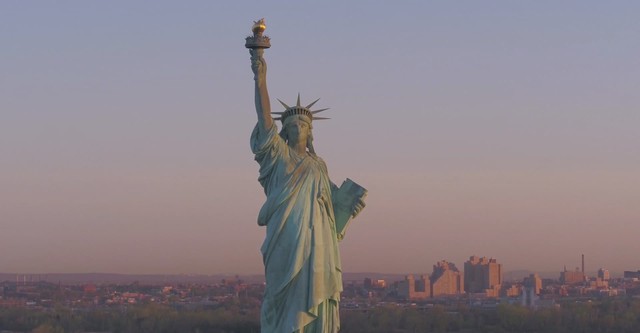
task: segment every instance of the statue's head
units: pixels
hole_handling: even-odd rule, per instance
[[[312,111],[310,109],[319,99],[313,102],[305,107],[300,105],[300,96],[298,95],[297,103],[296,106],[290,107],[283,102],[278,100],[285,108],[285,111],[281,112],[272,112],[281,116],[273,119],[277,120],[281,120],[283,125],[280,135],[286,142],[298,142],[300,139],[306,141],[307,148],[311,154],[316,154],[313,145],[312,124],[313,120],[319,120],[328,119],[330,118],[315,117],[314,114],[327,110],[328,109],[323,109]]]
[[[289,143],[305,142],[306,146],[310,153],[315,153],[312,142],[313,140],[311,119],[303,115],[292,115],[294,116],[287,117],[287,119],[283,121],[283,127],[280,134],[283,139]]]
[[[283,129],[286,129],[290,139],[296,139],[292,136],[304,138],[308,137],[311,133],[312,128],[312,120],[304,115],[294,115],[286,118],[283,122]]]

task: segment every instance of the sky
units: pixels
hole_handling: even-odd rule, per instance
[[[315,149],[328,165],[331,179],[339,185],[347,176],[368,189],[367,207],[351,224],[340,246],[344,272],[429,273],[436,262],[445,259],[461,267],[471,254],[496,258],[504,270],[559,271],[580,265],[580,254],[585,254],[587,272],[603,267],[615,272],[640,269],[640,59],[639,1],[157,1],[0,1],[0,272],[31,273],[102,272],[120,273],[261,274],[263,269],[259,250],[266,230],[255,222],[265,196],[257,180],[258,168],[249,148],[249,137],[256,120],[249,55],[243,44],[254,20],[264,17],[273,46],[264,53],[268,66],[268,86],[274,111],[279,111],[276,97],[291,105],[299,92],[303,103],[321,98],[315,107],[332,109],[322,114],[333,119],[314,124]]]

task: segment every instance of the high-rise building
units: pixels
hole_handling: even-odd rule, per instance
[[[608,270],[603,268],[600,268],[598,271],[598,278],[602,279],[600,280],[606,281],[610,279],[610,274]]]
[[[433,265],[433,272],[431,276],[421,275],[418,280],[412,275],[407,275],[404,281],[400,281],[397,286],[397,291],[400,298],[408,299],[412,300],[433,297],[452,295],[458,295],[464,292],[464,275],[457,268],[455,264],[442,260]]]
[[[423,299],[431,297],[431,284],[428,276],[423,275],[417,281],[413,275],[407,275],[404,281],[399,282],[398,287],[398,296],[405,299],[410,300]]]
[[[536,304],[539,298],[535,292],[534,288],[528,287],[524,287],[522,290],[521,298],[522,306],[530,307],[532,308],[536,308]]]
[[[568,271],[565,267],[560,276],[560,280],[562,284],[568,284],[566,285],[583,283],[586,281],[586,277],[584,273],[577,267],[576,267],[575,271]]]
[[[561,283],[566,284],[575,284],[586,283],[587,279],[585,272],[585,258],[583,253],[581,256],[582,260],[581,267],[582,268],[576,267],[575,271],[568,271],[565,265],[564,270],[561,272],[560,279]]]
[[[457,295],[463,293],[464,277],[460,271],[456,268],[455,264],[442,260],[433,266],[433,272],[430,278],[431,284],[431,296],[436,297],[446,295]]]
[[[484,257],[472,256],[464,265],[464,290],[468,293],[484,293],[490,297],[498,297],[502,282],[502,265],[497,263],[496,259]]]
[[[531,288],[533,292],[533,294],[538,295],[540,295],[540,291],[542,288],[542,281],[538,274],[530,274],[530,276],[525,278],[523,282],[524,287],[527,288]]]

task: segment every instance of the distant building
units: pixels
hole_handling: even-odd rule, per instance
[[[610,278],[610,274],[608,270],[603,268],[600,268],[598,271],[598,278],[599,278],[604,281],[608,281]]]
[[[502,282],[502,267],[494,258],[488,259],[485,257],[471,256],[469,260],[464,265],[464,290],[468,293],[484,293],[490,297],[498,297]]]
[[[377,279],[365,278],[364,281],[364,288],[367,289],[382,289],[386,288],[386,281],[383,279]]]
[[[609,285],[608,280],[603,280],[602,278],[598,277],[596,279],[589,281],[589,287],[596,289],[608,289]]]
[[[433,265],[433,272],[431,276],[426,275],[422,275],[417,279],[412,275],[407,275],[404,281],[400,281],[397,288],[398,296],[403,299],[414,300],[451,295],[458,295],[464,292],[464,276],[457,268],[455,264],[442,260]]]
[[[561,272],[560,279],[561,283],[567,285],[584,283],[586,281],[586,277],[584,273],[577,267],[576,267],[575,271],[568,271],[565,265],[564,271]]]
[[[540,292],[542,288],[542,280],[536,273],[528,275],[530,276],[523,279],[523,287],[521,293],[521,301],[522,306],[530,307],[534,308],[537,307],[537,302],[539,299]]]
[[[504,289],[504,292],[507,297],[517,297],[521,295],[524,287],[520,285],[516,284],[514,284],[509,287]]]
[[[521,298],[521,305],[524,306],[532,308],[536,308],[539,298],[535,292],[535,291],[533,287],[524,287],[522,291]]]
[[[433,272],[430,278],[431,284],[431,296],[436,297],[446,295],[458,295],[464,292],[464,275],[456,268],[455,264],[442,260],[433,266]]]
[[[578,267],[576,267],[575,271],[568,271],[565,265],[563,273],[561,272],[560,280],[562,284],[568,285],[575,284],[581,284],[587,282],[587,278],[585,272],[585,257],[583,253],[581,257],[582,258],[581,269]]]
[[[431,283],[427,275],[422,275],[420,279],[416,280],[413,275],[407,275],[404,281],[401,281],[398,285],[398,296],[404,299],[410,300],[423,299],[431,297]]]
[[[525,288],[530,288],[532,289],[534,294],[536,295],[540,295],[540,292],[542,288],[542,279],[537,275],[539,274],[530,274],[530,276],[525,278],[523,282]]]
[[[640,279],[640,270],[636,271],[624,271],[624,278],[629,279]]]

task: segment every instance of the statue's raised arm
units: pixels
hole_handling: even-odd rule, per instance
[[[270,47],[269,37],[262,34],[266,28],[264,23],[264,19],[255,22],[252,28],[253,36],[248,37],[245,46],[249,49],[251,57],[251,67],[254,74],[255,88],[255,103],[258,120],[258,127],[260,132],[265,133],[267,129],[271,128],[273,122],[271,114],[270,104],[266,80],[267,65],[264,56],[264,49]]]

